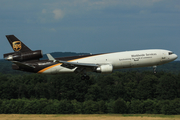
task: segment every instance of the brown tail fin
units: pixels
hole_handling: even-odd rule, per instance
[[[26,46],[26,45],[13,35],[6,35],[6,36],[14,51],[16,52],[20,51],[18,52],[24,52],[33,51]]]

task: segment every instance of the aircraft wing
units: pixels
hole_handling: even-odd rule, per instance
[[[72,69],[76,67],[88,67],[92,68],[100,66],[97,64],[85,63],[71,62],[63,61],[54,59],[50,54],[47,54],[48,59],[54,61],[52,62],[62,63],[61,67],[62,66],[70,69]]]
[[[97,64],[83,63],[70,62],[64,61],[59,61],[60,63],[64,63],[60,66],[66,67],[72,69],[76,67],[98,67],[98,65]]]

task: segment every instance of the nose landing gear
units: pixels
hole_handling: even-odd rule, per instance
[[[158,73],[156,71],[157,66],[153,66],[153,69],[154,73]]]

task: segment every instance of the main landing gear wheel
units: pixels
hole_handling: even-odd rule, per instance
[[[81,80],[89,80],[91,78],[87,75],[83,75],[82,77],[81,75]]]

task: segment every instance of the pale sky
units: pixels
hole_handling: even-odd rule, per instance
[[[8,42],[5,35],[13,34],[33,50],[43,50],[43,53],[58,52],[97,53],[112,52],[147,49],[165,49],[173,51],[179,56],[178,60],[180,60],[180,0],[0,0],[0,33],[1,45],[0,54],[2,59],[4,53],[14,52],[13,51]]]

